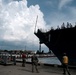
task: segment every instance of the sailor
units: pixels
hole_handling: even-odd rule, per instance
[[[25,61],[26,56],[25,53],[22,53],[22,67],[25,67],[26,59]]]
[[[68,68],[68,55],[67,57],[66,53],[64,53],[62,62],[63,66],[63,74],[66,75],[66,71],[68,74],[69,75],[71,75]]]
[[[37,67],[38,65],[38,59],[36,55],[36,54],[35,52],[31,58],[32,66],[32,72],[34,72],[34,67],[35,67],[37,74],[39,72]]]

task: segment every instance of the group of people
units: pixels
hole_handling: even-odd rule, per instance
[[[35,68],[37,73],[39,73],[37,66],[38,66],[38,61],[39,61],[35,53],[34,52],[32,58],[31,56],[32,68],[32,72],[34,72],[34,66]],[[26,56],[23,52],[22,54],[22,67],[25,67],[26,60]]]
[[[65,52],[62,58],[62,62],[63,70],[63,74],[66,75],[66,71],[68,74],[69,75],[71,75],[68,68],[68,60],[69,62],[68,57]],[[35,53],[34,53],[32,57],[31,56],[32,68],[32,72],[34,72],[34,66],[36,70],[36,72],[39,72],[37,67],[38,65],[38,61],[39,61]],[[26,59],[25,61],[26,56],[23,52],[22,57],[22,66],[25,67]]]

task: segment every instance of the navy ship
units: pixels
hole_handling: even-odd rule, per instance
[[[60,29],[58,25],[57,29],[53,29],[52,27],[49,31],[43,31],[40,29],[39,29],[35,32],[34,33],[39,39],[40,40],[40,44],[44,43],[49,49],[49,50],[53,50],[52,51],[60,61],[62,63],[63,52],[64,53],[66,53],[69,58],[69,65],[76,65],[76,25],[74,26],[73,26],[70,24],[68,22],[65,28],[64,22],[61,27]]]

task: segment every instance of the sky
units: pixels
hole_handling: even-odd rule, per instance
[[[76,22],[76,0],[0,0],[0,49],[15,50],[21,50],[19,49],[25,50],[23,49],[32,50],[38,50],[39,48],[39,40],[34,34],[35,25],[37,16],[38,16],[37,23],[37,29],[40,28],[46,30],[50,29],[52,26],[55,30],[59,24],[60,28],[63,22],[64,22],[66,25],[68,21],[70,23],[74,26]],[[43,43],[42,45],[42,50],[47,51],[48,51],[48,49]]]

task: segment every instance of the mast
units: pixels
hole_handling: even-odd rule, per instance
[[[38,16],[37,14],[35,26],[34,33],[36,32],[37,20],[38,20]]]

